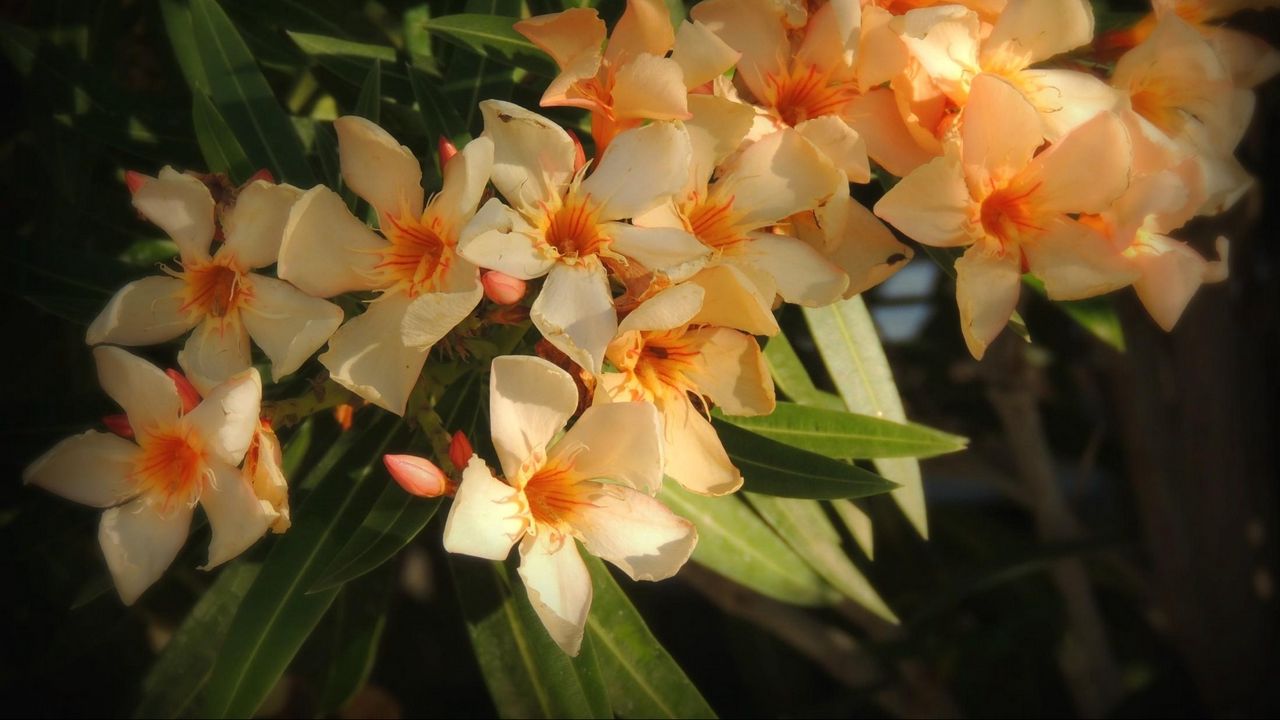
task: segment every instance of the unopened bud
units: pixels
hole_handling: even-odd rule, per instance
[[[586,162],[585,151],[580,139],[574,131],[566,128],[566,131],[571,138],[573,142],[575,150],[574,159],[574,173],[580,171]]]
[[[440,167],[443,170],[450,160],[459,152],[457,147],[446,137],[442,135],[438,140],[438,151]]]
[[[456,470],[460,471],[465,468],[474,453],[472,446],[468,439],[462,431],[456,431],[451,439],[449,450],[449,457],[451,462]]]
[[[350,404],[344,403],[335,407],[333,413],[334,417],[343,432],[348,431],[353,425],[354,406]]]
[[[169,369],[164,372],[174,383],[182,403],[182,411],[184,414],[193,410],[201,401],[201,395],[186,377],[186,376],[174,369]]]
[[[510,276],[498,271],[491,270],[483,273],[481,279],[485,296],[493,302],[504,305],[509,305],[519,302],[525,294],[527,289],[527,283],[523,280]]]
[[[244,184],[246,186],[256,181],[261,180],[265,182],[273,184],[275,183],[275,179],[272,173],[267,168],[262,168],[249,177]]]
[[[127,417],[125,414],[116,414],[103,417],[102,421],[109,431],[123,438],[132,439],[135,434]]]
[[[135,171],[127,170],[125,173],[124,178],[128,189],[131,194],[137,193],[151,178]]]
[[[419,497],[429,498],[438,497],[446,493],[449,484],[447,476],[434,464],[424,458],[408,455],[384,455],[384,464],[393,478],[406,492]]]

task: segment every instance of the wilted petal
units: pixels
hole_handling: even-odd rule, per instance
[[[684,21],[677,31],[671,57],[682,69],[685,86],[690,89],[696,88],[721,75],[735,64],[741,55],[718,37],[705,25],[696,20],[692,22]]]
[[[753,336],[727,328],[710,327],[689,332],[686,337],[700,340],[701,355],[694,369],[687,375],[696,385],[699,392],[706,395],[727,414],[752,416],[769,414],[774,410],[776,402],[774,385],[759,346]]]
[[[166,165],[156,179],[148,179],[132,196],[133,205],[142,215],[165,231],[177,243],[182,261],[208,260],[210,247],[215,231],[215,203],[207,187],[199,179],[176,171]]]
[[[530,309],[530,317],[545,339],[582,367],[593,373],[600,373],[606,347],[617,332],[617,319],[605,269],[597,261],[579,265],[556,264],[548,275],[542,290]]]
[[[848,276],[809,245],[793,237],[756,231],[743,246],[742,260],[771,275],[775,280],[778,293],[785,301],[811,307],[821,307],[839,300],[848,284]]]
[[[525,585],[530,602],[552,638],[565,653],[575,657],[579,651],[592,598],[592,585],[590,577],[573,538],[554,531],[545,531],[533,536],[526,537],[520,546],[521,562],[518,571]]]
[[[687,402],[674,402],[663,408],[666,469],[666,474],[687,489],[700,494],[716,496],[736,492],[742,485],[743,479],[728,457],[712,425]]]
[[[193,385],[202,392],[206,392],[216,385],[252,365],[248,333],[239,313],[221,318],[210,317],[201,322],[190,336],[178,356],[178,362]]]
[[[170,426],[178,420],[182,407],[179,395],[173,381],[154,365],[119,348],[106,346],[94,348],[94,354],[99,382],[104,391],[125,411],[131,426],[136,433],[149,431]]]
[[[511,482],[523,482],[527,474],[539,469],[525,464],[544,451],[548,442],[565,424],[577,409],[579,398],[576,384],[568,373],[546,360],[531,356],[501,356],[493,360],[490,387],[490,419],[492,439],[505,477]]]
[[[660,415],[652,404],[640,402],[620,402],[595,405],[587,409],[575,424],[548,452],[547,465],[559,465],[561,460],[571,461],[575,475],[584,479],[613,481],[652,494],[661,486],[663,470],[662,433]]]
[[[543,250],[539,240],[535,237],[538,231],[519,214],[496,198],[491,198],[461,231],[457,253],[479,267],[498,270],[513,277],[528,280],[545,275],[555,263],[554,258]]]
[[[183,417],[183,422],[199,436],[212,458],[234,467],[240,464],[259,426],[260,409],[262,392],[261,380],[256,369],[251,368],[234,376],[211,390],[196,408]]]
[[[205,480],[199,500],[208,518],[212,533],[207,562],[201,569],[208,570],[236,557],[246,550],[266,533],[276,514],[269,503],[258,498],[248,480],[235,467],[213,460],[208,464],[213,477]]]
[[[380,214],[420,216],[423,208],[422,174],[420,165],[413,153],[375,123],[358,116],[343,116],[333,122],[337,133],[341,168],[344,182],[358,195],[373,205]]]
[[[117,292],[91,324],[86,334],[86,344],[112,343],[126,345],[150,345],[173,339],[193,328],[198,317],[182,310],[185,282],[176,278],[157,276],[141,279],[127,284]]]
[[[402,329],[406,313],[411,301],[405,293],[396,292],[382,295],[368,305],[364,313],[348,321],[331,336],[328,350],[319,357],[320,362],[330,371],[332,379],[369,401],[398,415],[403,415],[408,398],[425,362],[429,348],[406,346],[403,341]]]
[[[1047,295],[1053,300],[1075,300],[1104,294],[1131,284],[1138,276],[1138,272],[1124,259],[1107,238],[1083,224],[1065,219],[1056,222],[1033,240],[1024,244],[1023,248],[1031,272],[1043,280]]]
[[[342,322],[343,312],[340,307],[325,300],[307,295],[286,282],[269,277],[254,275],[252,279],[252,295],[241,312],[241,317],[252,339],[266,354],[271,361],[273,382],[294,371],[325,343]]]
[[[613,139],[600,162],[582,184],[581,190],[600,205],[599,216],[603,221],[629,218],[653,208],[681,190],[686,185],[692,152],[688,133],[675,123],[658,122],[620,133]]]
[[[381,251],[388,244],[362,222],[353,216],[340,196],[324,186],[316,186],[304,194],[292,208],[280,250],[277,275],[312,296],[331,297],[346,292],[375,289],[376,283],[371,280]]]
[[[239,192],[234,206],[222,218],[225,243],[217,254],[221,257],[229,253],[234,255],[236,265],[244,270],[268,266],[277,262],[284,233],[292,207],[303,194],[300,189],[286,184],[273,184],[260,180],[255,181]]]
[[[74,502],[104,508],[120,504],[137,493],[131,478],[139,448],[136,444],[112,434],[89,431],[62,440],[23,470],[23,483],[35,485]]]
[[[629,488],[591,484],[590,501],[575,512],[572,521],[574,530],[589,552],[616,565],[634,580],[662,580],[675,575],[688,559],[697,542],[697,532],[692,523],[676,515],[658,500]]]
[[[1016,307],[1021,283],[1020,258],[1018,253],[1012,252],[996,255],[986,253],[978,245],[971,247],[955,262],[958,305],[962,331],[969,350],[976,359],[981,359],[987,347],[1004,328]]]
[[[125,604],[130,605],[149,587],[160,578],[176,556],[187,538],[193,509],[184,503],[178,503],[175,507],[163,509],[148,496],[142,496],[125,505],[108,509],[103,513],[99,528],[99,542],[118,593]]]
[[[512,206],[521,211],[536,211],[539,204],[558,198],[573,176],[575,151],[573,141],[564,130],[550,120],[510,103],[497,100],[487,100],[480,103],[484,121],[484,135],[492,139],[494,146],[492,181],[497,190]]]
[[[493,476],[480,458],[473,456],[466,467],[451,506],[443,535],[443,544],[447,551],[496,561],[505,559],[514,543],[523,536],[530,521],[522,494],[514,488]]]

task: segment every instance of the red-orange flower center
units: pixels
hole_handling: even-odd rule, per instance
[[[524,490],[532,516],[537,524],[556,528],[571,525],[570,520],[576,509],[592,504],[578,486],[583,480],[574,469],[572,457],[545,465],[533,474],[526,484]]]
[[[410,216],[394,217],[385,214],[383,232],[389,244],[381,253],[381,260],[375,267],[384,275],[385,285],[389,287],[401,287],[411,297],[439,290],[439,282],[453,261],[453,249],[451,244],[445,240],[440,220],[436,218],[418,218]]]
[[[784,122],[792,127],[806,120],[840,112],[857,93],[854,83],[831,80],[829,73],[811,65],[799,63],[778,73],[765,76],[765,97],[760,99],[768,106],[773,108]]]
[[[628,384],[632,399],[654,402],[660,405],[667,400],[684,401],[687,392],[701,394],[689,375],[699,364],[702,351],[702,340],[695,335],[690,335],[687,327],[663,331],[645,331],[624,335],[625,342],[621,340],[611,345],[608,352],[609,361],[628,375]]]
[[[1011,243],[1016,244],[1022,236],[1041,232],[1045,229],[1037,225],[1031,198],[1040,185],[1036,184],[1028,188],[1000,188],[986,198],[981,207],[981,223],[987,234],[998,239],[1003,247]]]
[[[685,216],[689,224],[689,231],[708,247],[723,251],[746,239],[735,223],[736,217],[732,210],[734,197],[721,200],[709,199],[700,202],[696,197],[692,206],[685,208]]]
[[[554,249],[561,260],[572,260],[602,253],[606,251],[610,239],[601,232],[597,211],[589,195],[580,197],[575,193],[570,193],[556,210],[546,209],[543,224],[545,242]]]
[[[203,317],[221,318],[233,313],[251,294],[251,290],[242,273],[229,265],[216,259],[206,262],[198,262],[184,268],[180,276],[186,282],[182,310],[195,313]]]
[[[146,494],[157,494],[162,497],[166,508],[190,501],[197,490],[206,467],[204,451],[190,434],[170,430],[157,433],[144,433],[138,438],[141,450],[135,462],[132,477],[139,492]]]

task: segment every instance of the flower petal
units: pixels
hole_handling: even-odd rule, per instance
[[[911,238],[924,244],[940,247],[963,245],[969,243],[974,235],[971,218],[972,201],[959,158],[950,153],[918,167],[887,192],[875,205],[874,213]]]
[[[582,183],[581,190],[600,204],[599,217],[605,221],[629,218],[653,208],[681,190],[687,182],[692,151],[688,133],[674,123],[658,122],[620,133],[614,138],[593,172]]]
[[[844,118],[866,143],[868,155],[893,176],[904,177],[932,158],[933,154],[920,146],[912,136],[903,119],[891,89],[879,87],[853,98],[845,107]]]
[[[208,464],[213,478],[205,482],[200,497],[200,503],[208,518],[212,533],[207,562],[201,569],[209,570],[238,556],[265,535],[276,514],[269,503],[258,498],[248,480],[233,466],[214,460]]]
[[[251,275],[251,297],[241,311],[241,317],[252,339],[266,354],[271,361],[273,383],[293,372],[325,343],[342,322],[344,313],[340,307],[325,300],[308,295],[286,282],[262,275]]]
[[[291,283],[307,294],[317,297],[331,297],[345,292],[375,289],[374,270],[379,261],[379,253],[388,243],[350,213],[345,203],[338,194],[323,186],[317,186],[303,194],[293,207],[283,237],[277,270],[278,277]]]
[[[535,211],[540,203],[548,203],[559,197],[574,175],[575,146],[568,134],[556,124],[542,116],[528,111],[514,104],[497,100],[487,100],[480,103],[484,121],[484,136],[491,138],[494,144],[492,183],[509,204],[521,211]]]
[[[790,57],[791,51],[779,7],[768,0],[704,0],[693,7],[690,13],[693,18],[702,23],[728,45],[741,54],[736,71],[754,96],[764,98],[767,86],[766,77],[778,74],[783,68],[783,63]]]
[[[195,326],[197,317],[182,310],[185,283],[178,278],[153,276],[128,283],[115,294],[91,324],[86,334],[86,344],[112,343],[126,345],[152,345],[176,338]]]
[[[1018,74],[1018,87],[1040,114],[1046,138],[1051,141],[1056,141],[1099,113],[1116,109],[1121,97],[1118,91],[1100,79],[1088,73],[1057,69],[1027,69]]]
[[[1115,113],[1106,112],[1097,115],[1036,157],[1016,181],[1019,187],[1034,188],[1034,202],[1038,211],[1046,213],[1099,213],[1107,210],[1128,186],[1132,155],[1132,144],[1123,123]]]
[[[124,410],[136,434],[170,426],[177,421],[181,412],[182,405],[175,383],[158,368],[150,363],[119,348],[101,345],[93,350],[100,384],[106,393]]]
[[[1020,289],[1021,278],[1019,253],[1013,252],[996,255],[988,254],[976,245],[971,247],[955,262],[958,305],[962,331],[968,348],[975,359],[981,359],[987,347],[1004,328],[1016,307]]]
[[[759,346],[753,336],[729,328],[710,327],[692,331],[686,337],[700,341],[700,355],[694,369],[686,374],[696,385],[699,392],[706,395],[728,415],[766,415],[774,410],[776,403],[774,384]]]
[[[524,281],[545,275],[555,263],[554,258],[542,250],[542,245],[536,237],[538,230],[525,221],[521,215],[497,198],[490,198],[461,231],[458,246],[458,254],[480,267],[497,270]]]
[[[964,99],[966,79],[980,71],[978,55],[981,32],[979,16],[969,9],[956,5],[943,5],[911,10],[901,16],[901,38],[926,75],[947,95],[957,100]]]
[[[683,327],[689,324],[702,307],[706,291],[699,285],[691,283],[683,283],[663,290],[639,305],[619,323],[618,334],[634,331],[663,331]]]
[[[1046,60],[1056,55],[1093,42],[1094,22],[1091,4],[1086,0],[1038,0],[1034,2],[1011,2],[1004,7],[983,47],[999,52],[1007,47],[1010,51],[1027,57],[1026,65]]]
[[[575,657],[579,652],[592,598],[592,585],[590,577],[573,538],[554,531],[545,531],[525,538],[520,545],[521,561],[518,571],[525,585],[530,602],[552,638],[565,653]]]
[[[183,422],[198,435],[214,459],[234,467],[241,463],[259,425],[262,391],[261,380],[256,368],[249,368],[213,388],[195,409],[183,417]]]
[[[663,407],[666,474],[688,490],[705,495],[719,496],[737,491],[744,484],[741,474],[733,465],[712,425],[686,401],[678,401]]]
[[[697,542],[697,532],[691,522],[676,515],[658,500],[629,488],[588,483],[595,489],[589,495],[591,502],[577,509],[572,518],[572,527],[589,552],[616,565],[634,580],[656,581],[672,577],[687,562]]]
[[[459,258],[450,270],[451,275],[470,275],[470,283],[440,292],[425,293],[413,299],[407,308],[401,326],[401,341],[408,347],[428,348],[446,335],[475,309],[484,293],[474,266]]]
[[[734,328],[756,335],[773,336],[780,330],[772,311],[772,304],[777,293],[775,281],[771,275],[750,267],[720,264],[706,268],[691,278],[689,282],[701,286],[705,292],[703,306],[691,322]]]
[[[799,122],[794,128],[798,133],[817,147],[827,159],[846,175],[847,181],[857,183],[868,183],[871,178],[870,168],[865,140],[845,121],[833,114]]]
[[[638,262],[646,269],[655,272],[662,272],[675,281],[685,279],[701,268],[711,250],[688,231],[678,228],[654,227],[642,227],[624,223],[608,223],[605,227],[610,238],[612,250]]]
[[[1199,254],[1184,243],[1164,236],[1149,235],[1131,250],[1134,264],[1142,274],[1134,283],[1134,287],[1141,302],[1158,325],[1166,331],[1171,331],[1196,292],[1205,281],[1209,265]]]
[[[219,318],[208,317],[198,325],[178,354],[178,362],[190,381],[201,393],[205,393],[218,384],[251,366],[251,354],[248,333],[239,313]]]
[[[648,54],[640,54],[617,70],[611,94],[613,115],[619,119],[679,120],[689,117],[687,102],[687,90],[680,66],[671,59]]]
[[[1035,109],[1017,88],[999,76],[983,73],[973,80],[971,93],[960,122],[961,151],[966,174],[977,188],[990,192],[998,184],[1003,184],[1025,168],[1043,141],[1044,135],[1040,119]]]
[[[848,275],[850,281],[842,296],[849,298],[877,285],[905,266],[913,256],[913,250],[900,242],[887,227],[866,208],[847,194],[839,194],[815,212],[818,237],[811,238],[800,225],[801,237],[821,252],[824,256]]]
[[[1140,275],[1121,255],[1106,237],[1078,222],[1063,219],[1054,223],[1045,232],[1023,246],[1030,270],[1044,281],[1046,294],[1053,300],[1075,300],[1104,294],[1129,285]]]
[[[663,461],[661,416],[652,404],[641,402],[621,402],[594,405],[586,410],[575,424],[548,452],[547,465],[555,465],[559,459],[570,459],[576,476],[590,480],[610,480],[654,495],[660,487],[663,475]]]
[[[358,116],[343,116],[334,120],[334,128],[337,133],[341,169],[344,182],[358,195],[370,203],[381,215],[388,214],[396,216],[408,215],[418,218],[423,208],[422,172],[419,162],[410,150],[373,122]]]
[[[579,400],[577,386],[567,372],[547,361],[533,356],[501,356],[493,360],[490,387],[490,419],[492,439],[505,477],[515,485],[528,478],[524,476],[539,468],[525,465],[542,453],[553,436],[560,431],[577,409]]]
[[[684,123],[691,142],[693,169],[694,191],[702,191],[710,180],[716,167],[739,148],[754,122],[755,112],[751,106],[713,95],[696,94],[688,96],[688,107],[693,116]]]
[[[443,544],[446,551],[497,561],[505,559],[514,543],[524,535],[530,521],[523,495],[514,488],[494,477],[479,456],[472,456],[464,471],[448,515],[443,535]]]
[[[814,145],[793,129],[785,128],[753,143],[725,168],[713,187],[712,193],[725,199],[732,196],[737,228],[754,229],[775,223],[795,213],[813,209],[831,196],[840,179],[839,172]]]
[[[422,370],[429,348],[406,346],[403,341],[402,328],[411,299],[404,293],[396,292],[382,295],[368,305],[364,313],[349,320],[332,335],[327,351],[318,358],[330,372],[331,378],[367,400],[396,414],[403,415],[408,397]]]
[[[276,185],[259,180],[252,183],[238,194],[234,207],[225,214],[222,219],[225,242],[217,255],[234,254],[238,268],[249,269],[264,267],[277,262],[284,233],[292,207],[303,194],[300,189],[286,184]]]
[[[161,170],[158,178],[146,181],[132,196],[132,204],[143,216],[166,232],[178,246],[183,262],[208,259],[210,245],[215,233],[215,203],[207,187],[199,179],[176,171],[167,166]]]
[[[841,299],[849,280],[848,276],[809,245],[796,238],[764,232],[753,232],[744,244],[742,260],[771,275],[775,280],[778,293],[786,301],[810,307],[822,307]]]
[[[600,373],[606,347],[617,332],[617,317],[605,270],[597,260],[583,265],[556,264],[548,275],[540,293],[531,306],[530,317],[545,339],[583,368],[593,373]]]
[[[553,58],[562,71],[578,63],[584,56],[593,57],[598,66],[602,46],[606,38],[606,27],[594,8],[571,8],[561,12],[542,15],[522,20],[514,24],[513,28]]]
[[[733,66],[742,55],[716,36],[704,23],[683,21],[676,33],[673,49],[670,58],[681,67],[685,86],[690,89],[696,88],[715,79]]]
[[[605,54],[605,59],[616,66],[625,64],[642,53],[661,57],[671,50],[675,38],[667,5],[661,0],[628,0],[625,11],[610,35]]]
[[[470,141],[444,168],[442,190],[430,201],[426,214],[442,218],[444,226],[448,232],[457,233],[475,213],[489,180],[492,169],[494,152],[492,140],[486,136]]]
[[[112,434],[93,431],[86,432],[64,439],[33,462],[23,472],[23,483],[35,485],[74,502],[102,508],[118,505],[137,493],[131,477],[139,450],[136,444]]]
[[[108,509],[103,513],[99,528],[99,542],[118,593],[125,604],[130,605],[165,572],[185,542],[189,532],[192,508],[184,503],[163,510],[148,496],[142,496],[125,505]]]

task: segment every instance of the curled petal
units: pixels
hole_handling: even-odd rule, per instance
[[[550,120],[510,103],[497,100],[485,100],[480,106],[484,119],[484,136],[491,138],[494,145],[492,181],[500,194],[518,211],[537,211],[540,203],[548,203],[558,198],[574,174],[574,144],[566,132]]]
[[[359,116],[343,116],[333,122],[338,137],[340,161],[344,181],[358,195],[374,206],[381,215],[408,215],[416,217],[422,213],[424,196],[421,167],[413,153],[375,123]]]
[[[148,179],[132,195],[133,206],[150,221],[164,230],[177,244],[184,263],[209,258],[209,247],[215,233],[215,203],[207,187],[198,179],[165,166],[156,179]]]
[[[505,477],[517,484],[539,468],[528,464],[541,457],[552,437],[563,428],[578,406],[578,390],[571,375],[548,361],[533,356],[502,356],[494,359],[490,384],[490,411],[492,439]]]
[[[221,318],[208,317],[197,326],[178,355],[179,364],[197,389],[204,392],[250,366],[251,357],[248,333],[239,313]]]
[[[136,494],[131,476],[139,449],[136,444],[115,435],[93,431],[88,431],[78,435],[64,439],[29,465],[23,472],[23,483],[35,485],[74,502],[103,508],[118,505]]]
[[[562,650],[573,657],[579,652],[592,598],[592,585],[589,573],[579,554],[577,545],[573,538],[554,531],[546,531],[525,538],[520,545],[521,561],[518,571],[525,585],[531,605],[553,639]]]
[[[176,278],[158,276],[145,278],[127,284],[116,293],[91,324],[86,334],[86,343],[90,345],[109,343],[135,346],[152,345],[176,338],[195,326],[198,316],[182,311],[185,282]]]
[[[277,514],[268,501],[259,499],[249,481],[233,466],[214,460],[208,464],[212,477],[206,480],[200,496],[200,503],[208,517],[212,533],[207,562],[201,569],[209,570],[240,555],[265,534]]]
[[[101,346],[94,349],[99,381],[103,389],[125,412],[135,432],[144,432],[170,426],[178,420],[182,407],[181,400],[173,381],[154,365],[119,348],[107,346]]]
[[[514,543],[524,535],[530,521],[523,496],[520,492],[493,476],[480,458],[472,457],[465,469],[455,497],[451,506],[443,535],[444,548],[451,552],[492,560],[504,560]]]
[[[534,324],[548,341],[580,366],[594,373],[600,372],[606,347],[616,334],[617,316],[604,267],[597,261],[579,265],[557,264],[550,272],[540,294],[531,307],[530,316]]]
[[[262,389],[258,371],[254,368],[249,368],[213,388],[196,408],[181,419],[198,435],[213,458],[233,467],[239,465],[248,449],[259,424]]]
[[[984,252],[980,245],[971,246],[956,262],[957,303],[959,308],[961,327],[967,346],[975,359],[981,359],[986,349],[1005,327],[1017,304],[1021,284],[1020,253],[1012,252],[995,255]]]
[[[341,196],[324,186],[316,186],[305,193],[292,208],[280,249],[277,275],[310,295],[317,297],[331,297],[345,292],[375,289],[374,270],[379,261],[379,253],[388,243],[351,214]]]

